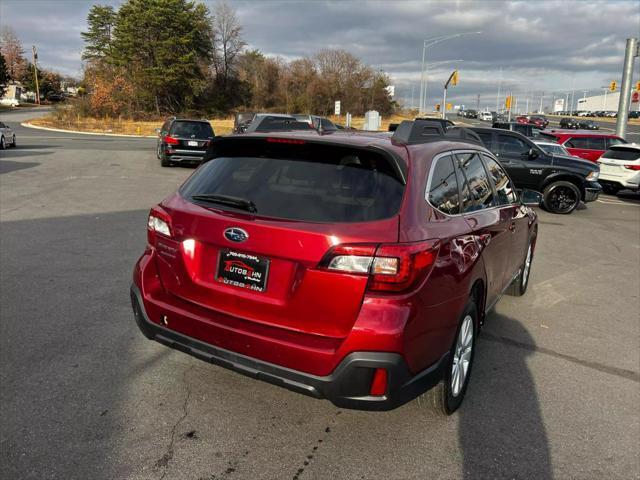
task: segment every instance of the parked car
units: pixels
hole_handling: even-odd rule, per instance
[[[156,130],[158,134],[157,145],[157,156],[161,161],[162,167],[169,167],[176,163],[197,163],[201,162],[208,146],[210,142],[215,136],[211,124],[206,120],[182,119],[172,117],[165,122],[161,128]]]
[[[15,134],[11,128],[6,124],[4,122],[0,122],[0,150],[4,150],[5,148],[10,147],[15,148],[17,144],[16,143],[16,138]]]
[[[16,107],[20,106],[20,102],[18,99],[14,98],[1,98],[0,101],[0,105],[8,106],[12,107]]]
[[[559,125],[561,129],[578,129],[579,127],[579,121],[573,118],[565,117],[560,120]]]
[[[516,123],[521,124],[529,124],[529,118],[528,116],[520,115],[521,116],[516,116],[515,121]]]
[[[547,126],[549,122],[546,118],[546,117],[539,115],[535,115],[537,116],[532,116],[528,118],[528,123],[539,129],[545,129]]]
[[[598,130],[599,128],[598,124],[596,123],[592,120],[582,120],[578,123],[578,127],[579,129],[588,130]]]
[[[521,200],[537,205],[541,198],[535,191],[518,196],[508,175],[492,155],[478,143],[464,140],[463,128],[444,130],[435,122],[406,121],[391,135],[322,135],[316,131],[219,136],[211,143],[206,162],[173,194],[151,209],[148,221],[148,245],[134,268],[131,296],[135,319],[144,336],[207,361],[316,398],[327,398],[339,407],[375,410],[390,410],[424,393],[447,415],[455,411],[463,400],[472,370],[476,339],[488,311],[505,291],[516,296],[526,293],[537,237],[537,214]]]
[[[494,122],[491,128],[495,128],[513,131],[517,132],[530,138],[537,138],[538,133],[532,125],[514,122]]]
[[[478,115],[478,119],[484,121],[491,121],[491,123],[494,119],[492,113],[487,111],[483,111],[485,112],[480,112]]]
[[[628,115],[629,120],[630,119],[635,118],[640,118],[640,111],[630,111]]]
[[[547,141],[535,140],[534,143],[547,153],[553,155],[560,155],[571,156],[569,152],[561,145],[555,142]]]
[[[474,119],[478,118],[478,114],[477,110],[470,109],[464,111],[464,117],[467,118],[474,118]]]
[[[493,153],[507,171],[518,189],[530,189],[542,192],[545,208],[552,213],[569,214],[577,207],[580,201],[589,202],[596,200],[603,189],[598,182],[599,172],[598,166],[590,162],[574,157],[547,153],[530,139],[516,132],[497,129],[475,127],[471,129],[478,134],[487,148]]]
[[[612,134],[598,133],[594,133],[586,131],[555,130],[545,130],[541,135],[545,138],[553,140],[564,146],[571,155],[585,159],[594,162],[608,149],[612,146],[617,144],[626,143],[625,140]]]
[[[600,158],[597,163],[600,167],[600,181],[605,192],[611,194],[617,194],[619,190],[628,189],[636,191],[640,190],[640,144],[630,143],[632,144],[620,144],[611,146]]]
[[[306,121],[300,121],[292,115],[285,114],[265,113],[257,113],[251,122],[245,127],[245,133],[284,131],[288,131],[301,130],[305,131],[314,129],[312,125]]]

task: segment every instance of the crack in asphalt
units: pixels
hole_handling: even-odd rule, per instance
[[[320,445],[327,439],[329,434],[331,431],[331,426],[335,424],[335,416],[334,419],[330,420],[327,426],[324,431],[324,434],[321,438],[317,440],[310,453],[306,455],[305,459],[302,465],[293,476],[293,480],[299,480],[305,469],[310,464],[314,457]],[[336,417],[342,413],[339,409],[336,414]]]
[[[187,381],[187,374],[193,369],[193,365],[184,371],[183,380],[186,390],[186,392],[182,408],[183,412],[181,416],[174,424],[171,430],[170,440],[165,453],[156,461],[155,466],[157,468],[164,468],[163,472],[159,480],[163,480],[168,472],[169,464],[173,457],[174,453],[175,436],[177,428],[185,419],[188,415],[188,404],[191,394],[191,390]]]
[[[599,363],[582,359],[558,352],[550,349],[529,344],[505,337],[491,334],[483,331],[482,335],[477,338],[499,343],[530,351],[541,353],[565,360],[579,365],[605,373],[634,381],[640,383],[640,373],[634,371],[606,365]]]

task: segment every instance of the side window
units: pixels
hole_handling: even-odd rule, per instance
[[[502,155],[519,155],[529,150],[528,145],[524,141],[519,138],[515,136],[499,134],[498,137],[498,153]]]
[[[462,154],[457,154],[461,172],[468,183],[471,194],[471,201],[464,204],[464,213],[488,208],[494,205],[494,197],[492,188],[486,171],[478,154],[476,153],[466,153]]]
[[[589,141],[589,149],[598,150],[606,150],[605,139],[602,137],[594,137],[588,139]]]
[[[477,132],[478,135],[487,149],[492,150],[492,133],[484,132]]]
[[[497,198],[497,205],[505,205],[515,203],[517,199],[512,183],[505,171],[494,158],[484,155],[483,156],[487,169],[495,187]]]
[[[589,139],[585,137],[574,137],[570,139],[565,143],[565,146],[569,148],[588,149],[590,148],[589,143]]]
[[[451,215],[460,213],[460,208],[458,188],[452,157],[449,155],[441,157],[437,160],[431,176],[428,195],[429,203],[442,212]]]

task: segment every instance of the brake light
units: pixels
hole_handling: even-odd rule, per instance
[[[304,140],[294,139],[278,138],[270,137],[265,140],[269,143],[291,144],[296,144],[300,145],[306,143]]]
[[[177,145],[179,144],[179,140],[168,135],[167,135],[163,137],[163,142],[169,145]]]
[[[148,239],[149,244],[155,244],[155,240],[158,233],[171,238],[171,220],[169,215],[159,207],[153,207],[149,214],[147,227]]]
[[[624,165],[624,168],[627,169],[634,171],[640,171],[640,164],[635,164],[637,165]]]
[[[332,247],[319,264],[319,268],[352,274],[369,276],[368,291],[377,292],[402,292],[414,288],[425,279],[434,263],[437,256],[439,245],[434,241],[422,241],[424,242],[389,244],[345,244]]]

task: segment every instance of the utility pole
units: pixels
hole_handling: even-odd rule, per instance
[[[624,60],[622,82],[620,93],[617,118],[616,127],[616,135],[623,138],[626,138],[629,108],[629,104],[631,92],[633,72],[635,57],[639,56],[640,54],[637,38],[628,38],[626,42],[625,58]]]
[[[37,57],[38,59],[36,48],[33,44],[32,48],[34,71],[36,90],[36,102],[39,106],[41,104],[40,100],[39,89],[38,77],[37,68]]]

